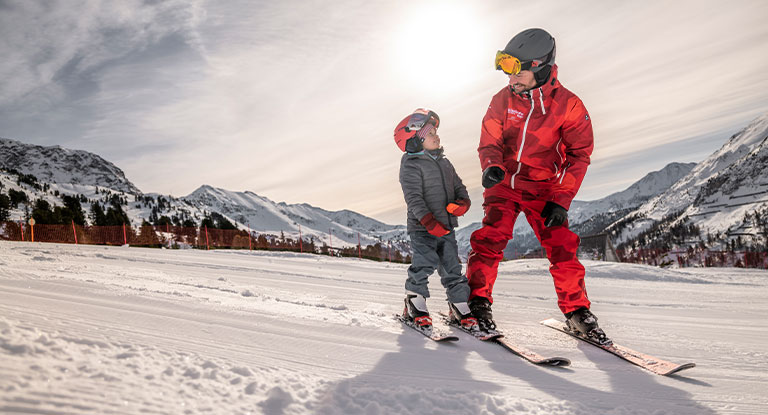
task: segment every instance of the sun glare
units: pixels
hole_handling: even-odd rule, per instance
[[[417,8],[403,21],[399,35],[395,38],[394,53],[400,57],[393,62],[398,62],[397,73],[412,89],[431,91],[455,91],[478,77],[483,68],[488,68],[493,57],[485,56],[483,26],[471,9],[461,4],[440,2]]]

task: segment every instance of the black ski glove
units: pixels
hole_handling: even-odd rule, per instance
[[[567,221],[568,217],[567,214],[567,210],[561,206],[553,202],[547,201],[545,206],[541,213],[541,217],[545,219],[545,226],[548,227],[560,226]]]
[[[490,166],[483,171],[482,182],[482,186],[485,188],[490,188],[499,183],[504,179],[505,173],[503,169],[497,166]]]

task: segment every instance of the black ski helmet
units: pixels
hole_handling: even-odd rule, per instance
[[[555,61],[555,39],[545,30],[538,28],[532,28],[520,32],[511,39],[502,51],[519,59],[522,65],[523,70],[531,70],[534,74],[537,83],[537,87],[545,83],[548,79]]]

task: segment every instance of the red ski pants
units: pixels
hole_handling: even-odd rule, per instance
[[[558,305],[563,314],[590,305],[584,283],[585,269],[577,258],[577,250],[581,239],[567,227],[567,221],[564,225],[550,228],[545,227],[541,212],[546,204],[546,200],[526,191],[512,189],[508,186],[498,185],[485,191],[484,210],[485,214],[481,228],[472,233],[470,241],[472,250],[468,260],[467,275],[471,291],[470,299],[478,296],[487,298],[493,303],[492,293],[497,274],[498,266],[503,257],[503,251],[512,238],[514,225],[519,213],[523,212],[532,229],[546,251],[558,299]]]

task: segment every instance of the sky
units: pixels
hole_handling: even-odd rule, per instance
[[[481,120],[493,95],[505,86],[508,78],[493,67],[493,57],[516,33],[531,27],[544,28],[556,38],[560,82],[583,100],[593,122],[595,145],[592,162],[577,199],[591,201],[621,190],[670,162],[699,162],[768,108],[768,1],[645,1],[641,2],[585,1],[292,1],[121,0],[0,1],[0,136],[28,143],[91,151],[116,164],[142,192],[185,196],[204,184],[235,191],[251,191],[279,202],[306,203],[329,210],[349,209],[394,225],[405,223],[406,209],[397,176],[401,154],[393,140],[394,126],[417,107],[431,108],[441,116],[440,136],[446,153],[469,190],[473,205],[462,225],[482,219],[481,171],[477,153]]]

